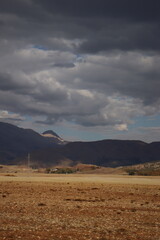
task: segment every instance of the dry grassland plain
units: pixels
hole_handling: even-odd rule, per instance
[[[110,175],[64,175],[18,174],[13,175],[1,174],[0,177],[0,240],[16,240],[20,239],[27,240],[91,240],[114,240],[160,240],[160,177],[138,177]]]

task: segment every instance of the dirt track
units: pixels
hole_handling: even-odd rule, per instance
[[[67,240],[71,239],[76,240],[87,240],[91,239],[110,240],[160,240],[160,178],[156,177],[151,178],[141,177],[140,178],[116,176],[92,176],[83,175],[61,176],[47,177],[36,175],[35,177],[29,176],[0,176],[0,240],[16,240],[20,239],[27,240]]]

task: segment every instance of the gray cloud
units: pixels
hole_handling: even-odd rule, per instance
[[[63,68],[71,68],[75,67],[75,64],[71,63],[56,63],[52,66],[54,67]]]
[[[58,121],[70,121],[85,126],[112,126],[120,130],[127,129],[127,125],[132,123],[134,118],[140,115],[151,115],[159,112],[160,67],[159,41],[160,35],[159,31],[160,17],[159,13],[160,3],[156,1],[129,1],[104,0],[100,1],[58,0],[51,1],[45,0],[16,0],[12,2],[7,0],[0,3],[0,30],[1,34],[0,45],[1,58],[0,63],[0,108],[17,114],[42,117],[44,120],[35,120],[40,123],[52,124]]]

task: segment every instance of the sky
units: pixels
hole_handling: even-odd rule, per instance
[[[53,0],[6,0],[0,2],[0,121],[12,123],[20,127],[31,128],[41,133],[49,129],[54,131],[66,140],[75,141],[92,141],[104,139],[136,139],[148,142],[160,141],[160,13],[160,0],[154,0]]]

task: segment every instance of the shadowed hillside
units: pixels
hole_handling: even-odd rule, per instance
[[[15,162],[15,158],[22,156],[34,150],[42,149],[57,146],[49,139],[45,138],[36,132],[30,129],[25,129],[6,123],[0,122],[0,163],[3,164],[11,164]]]
[[[70,160],[73,166],[78,163],[91,164],[108,167],[115,167],[119,166],[132,165],[151,161],[155,161],[160,159],[160,142],[148,144],[144,142],[140,141],[118,140],[102,140],[104,141],[88,142],[73,142],[67,144],[61,148],[57,149],[49,149],[42,151],[37,151],[32,154],[32,160],[37,162],[37,161],[43,165],[54,165],[66,161]]]

